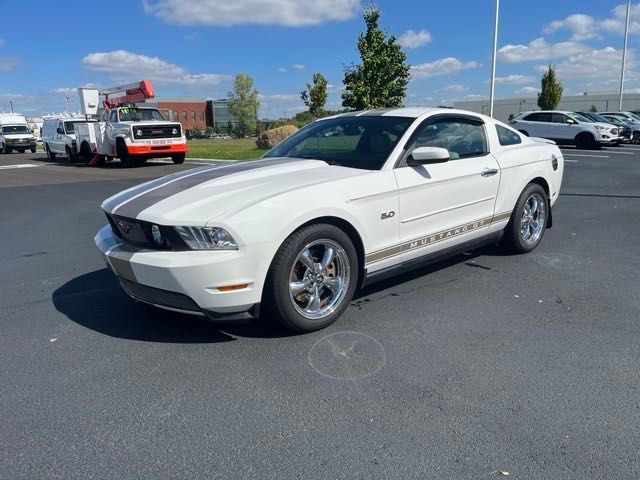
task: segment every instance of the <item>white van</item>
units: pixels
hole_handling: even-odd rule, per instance
[[[43,145],[48,157],[52,162],[58,154],[66,157],[68,162],[73,164],[77,159],[77,154],[78,150],[76,144],[75,125],[80,123],[85,124],[87,120],[80,117],[71,118],[67,117],[53,117],[44,119],[42,130],[42,137]]]
[[[6,114],[0,113],[0,153],[8,154],[15,150],[20,153],[24,153],[28,149],[33,153],[36,153],[36,140],[29,128],[26,120],[24,116],[17,114]]]

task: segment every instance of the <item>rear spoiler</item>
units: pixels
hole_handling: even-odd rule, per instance
[[[531,140],[537,143],[545,143],[553,145],[557,145],[555,141],[539,137],[529,137]]]

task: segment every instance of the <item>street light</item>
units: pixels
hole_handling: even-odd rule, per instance
[[[14,113],[13,102],[11,101],[9,101],[11,110],[11,113]]]
[[[628,36],[629,20],[630,16],[631,0],[628,0],[626,14],[626,19],[624,39],[624,44],[622,60],[621,75],[620,81],[619,98],[619,111],[622,111],[623,92],[623,88],[625,72],[626,57]]]
[[[492,60],[492,66],[490,82],[490,112],[489,116],[493,118],[494,104],[494,88],[495,80],[497,44],[498,34],[499,10],[499,0],[496,0],[495,9],[494,37],[493,41]]]

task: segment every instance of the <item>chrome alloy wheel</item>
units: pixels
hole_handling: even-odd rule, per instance
[[[351,265],[346,251],[335,241],[327,239],[318,239],[305,246],[294,261],[289,278],[289,295],[292,303],[297,312],[306,318],[313,320],[320,320],[331,314],[341,304],[349,288],[351,275]]]
[[[523,241],[528,245],[532,245],[536,243],[542,235],[546,220],[546,202],[539,193],[533,193],[526,201],[523,208],[523,213],[520,222],[520,234]]]

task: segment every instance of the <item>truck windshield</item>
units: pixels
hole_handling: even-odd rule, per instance
[[[121,108],[119,111],[119,119],[121,122],[128,121],[138,122],[139,121],[165,121],[165,119],[159,110],[155,109],[143,108]]]
[[[3,126],[2,129],[2,133],[5,134],[13,134],[26,133],[30,133],[25,125],[10,125],[8,126]]]

